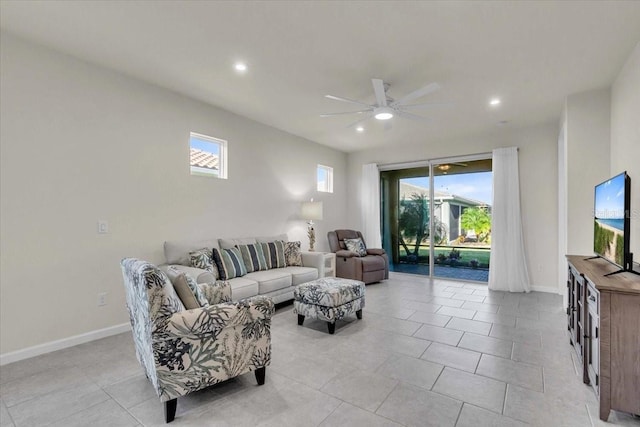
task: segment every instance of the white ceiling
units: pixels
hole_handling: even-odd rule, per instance
[[[71,54],[120,71],[308,139],[348,152],[388,144],[413,143],[500,130],[498,122],[508,120],[502,129],[558,120],[566,94],[610,86],[640,37],[640,1],[493,2],[312,2],[104,1],[1,1],[0,16],[2,29]],[[349,105],[323,98],[329,94],[375,103],[370,78],[380,78],[391,84],[389,94],[396,99],[435,80],[443,89],[416,102],[453,102],[453,108],[420,112],[434,120],[430,124],[393,118],[393,129],[384,132],[382,124],[374,119],[364,123],[366,130],[361,134],[346,126],[358,119],[358,115],[320,119],[319,113],[350,111]],[[235,60],[246,60],[250,70],[244,75],[235,74],[232,66]],[[487,104],[491,96],[501,96],[503,104],[492,110]]]

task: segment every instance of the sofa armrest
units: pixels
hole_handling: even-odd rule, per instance
[[[176,264],[170,265],[164,265],[160,267],[163,269],[170,267],[173,267],[178,270],[183,272],[196,279],[196,283],[214,283],[217,279],[213,273],[209,271],[202,269],[194,267]]]
[[[301,252],[302,262],[303,267],[312,267],[318,269],[321,274],[324,270],[324,254],[317,252]],[[319,278],[323,276],[319,274]]]
[[[350,258],[355,257],[359,257],[357,256],[359,255],[354,252],[347,250],[338,250],[336,253],[336,257]]]
[[[384,249],[380,249],[376,248],[374,249],[367,249],[367,254],[370,255],[382,255],[386,254],[386,251]]]
[[[205,296],[208,302],[213,305],[215,304],[232,302],[232,292],[230,283],[227,281],[217,281],[214,283],[203,283],[198,285]]]
[[[269,322],[275,311],[275,306],[270,297],[257,297],[250,300],[233,303],[223,303],[175,313],[169,318],[165,330],[171,335],[201,340],[203,336],[217,335],[223,329],[228,327],[243,326],[259,323]]]

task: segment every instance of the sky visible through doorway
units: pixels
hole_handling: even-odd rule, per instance
[[[492,205],[492,172],[477,172],[472,173],[449,175],[440,175],[434,177],[434,189],[438,191],[442,191],[483,202],[489,205]],[[428,189],[429,187],[429,177],[417,177],[415,178],[406,178],[401,181]]]

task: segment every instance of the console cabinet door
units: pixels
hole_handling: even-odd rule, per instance
[[[587,334],[588,338],[586,343],[585,356],[585,362],[587,365],[587,372],[590,383],[596,393],[599,397],[599,366],[600,361],[599,352],[600,339],[599,332],[599,293],[590,282],[587,287],[587,316],[586,320],[587,326]]]

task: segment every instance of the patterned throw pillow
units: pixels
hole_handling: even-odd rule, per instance
[[[228,280],[236,277],[240,277],[246,275],[247,271],[243,261],[239,248],[221,249],[213,248],[213,257],[221,280]]]
[[[286,265],[289,266],[302,266],[301,247],[301,241],[296,241],[294,242],[285,242],[285,246],[284,250]]]
[[[261,243],[267,265],[269,269],[280,268],[286,267],[286,262],[284,252],[284,241],[280,240],[266,243]]]
[[[193,267],[202,269],[208,271],[212,273],[217,280],[219,277],[218,271],[212,257],[212,249],[206,248],[201,249],[197,250],[189,253],[191,265]]]
[[[175,290],[186,309],[191,309],[209,306],[208,301],[204,294],[198,285],[195,279],[183,272],[172,266],[167,269],[167,274]]]
[[[227,303],[232,302],[231,293],[231,288],[229,282],[225,281],[217,281],[214,283],[202,283],[198,285],[200,289],[210,304],[214,304]]]
[[[364,243],[361,238],[358,238],[354,239],[344,239],[344,242],[348,250],[354,252],[359,256],[362,257],[367,255],[366,247],[365,247]]]
[[[256,271],[268,270],[267,264],[261,244],[256,243],[256,244],[239,245],[236,247],[240,250],[244,264],[248,273]]]

